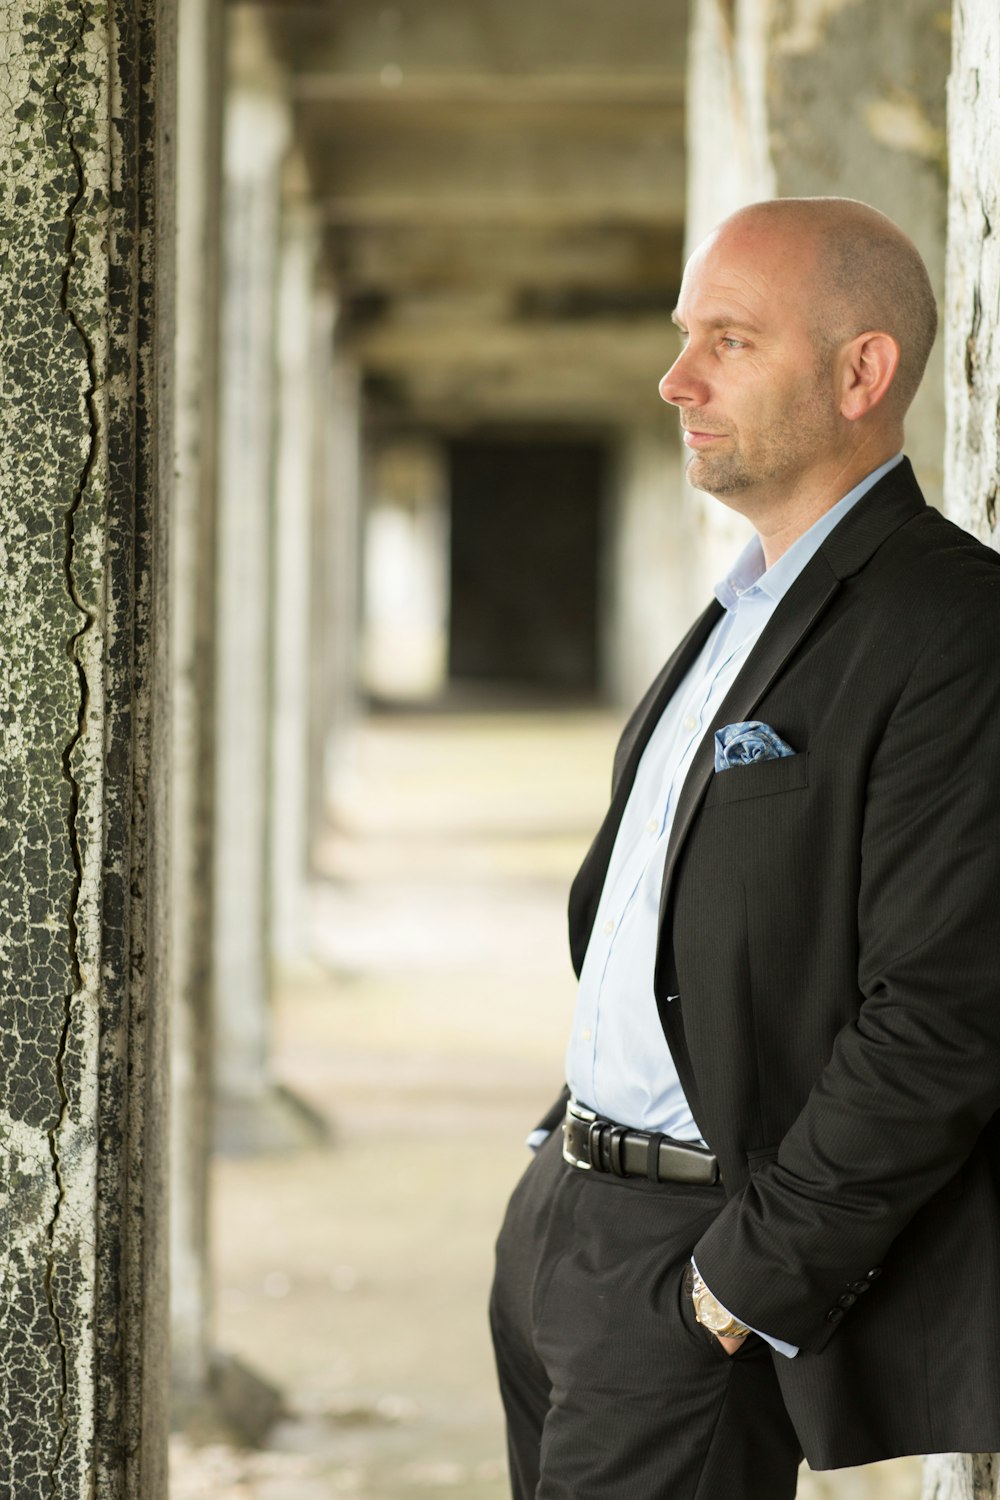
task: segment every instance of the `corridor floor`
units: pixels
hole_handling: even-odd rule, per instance
[[[287,1154],[215,1161],[213,1176],[213,1237],[216,1285],[215,1343],[281,1388],[287,1413],[256,1452],[174,1435],[171,1500],[405,1500],[501,1500],[507,1495],[501,1422],[484,1320],[493,1243],[505,1200],[526,1159],[522,1138],[557,1091],[574,989],[565,944],[565,891],[606,799],[616,720],[598,713],[498,713],[376,715],[362,726],[340,775],[309,914],[311,960],[278,976],[274,1029],[275,1066],[279,1079],[329,1122],[331,1145]],[[802,1476],[800,1500],[916,1500],[920,1465],[906,1461],[836,1476]]]

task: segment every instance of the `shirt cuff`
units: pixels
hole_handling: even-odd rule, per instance
[[[548,1138],[551,1132],[543,1129],[534,1129],[527,1137],[524,1144],[533,1152],[537,1152]]]
[[[744,1326],[749,1327],[751,1332],[755,1333],[779,1353],[788,1358],[793,1358],[800,1352],[799,1347],[772,1336],[758,1329],[753,1328],[737,1315],[733,1313],[727,1308],[723,1307],[723,1311],[740,1322],[744,1322]],[[695,1271],[698,1269],[693,1257],[691,1263]]]

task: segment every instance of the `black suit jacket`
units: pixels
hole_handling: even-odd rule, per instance
[[[906,461],[874,487],[835,528],[780,603],[700,745],[681,795],[666,855],[655,988],[663,1028],[700,1130],[720,1160],[728,1204],[694,1251],[700,1269],[716,1296],[750,1324],[802,1347],[794,1361],[774,1356],[784,1396],[810,1465],[821,1468],[863,1463],[905,1452],[1000,1450],[1000,924],[1000,557],[926,506]],[[579,973],[615,836],[640,755],[667,702],[719,616],[714,603],[695,624],[633,715],[617,748],[611,808],[572,886],[570,947]],[[769,723],[797,754],[714,774],[714,730],[751,717]]]

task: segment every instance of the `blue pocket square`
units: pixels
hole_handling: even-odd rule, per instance
[[[762,760],[770,760],[794,755],[795,751],[779,737],[771,727],[759,721],[747,721],[726,726],[715,733],[715,771],[719,772],[737,766],[747,765]]]

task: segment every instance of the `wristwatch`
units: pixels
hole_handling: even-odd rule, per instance
[[[751,1332],[749,1327],[738,1320],[715,1298],[702,1279],[696,1267],[692,1267],[692,1297],[697,1321],[716,1336],[732,1338],[744,1338]]]

